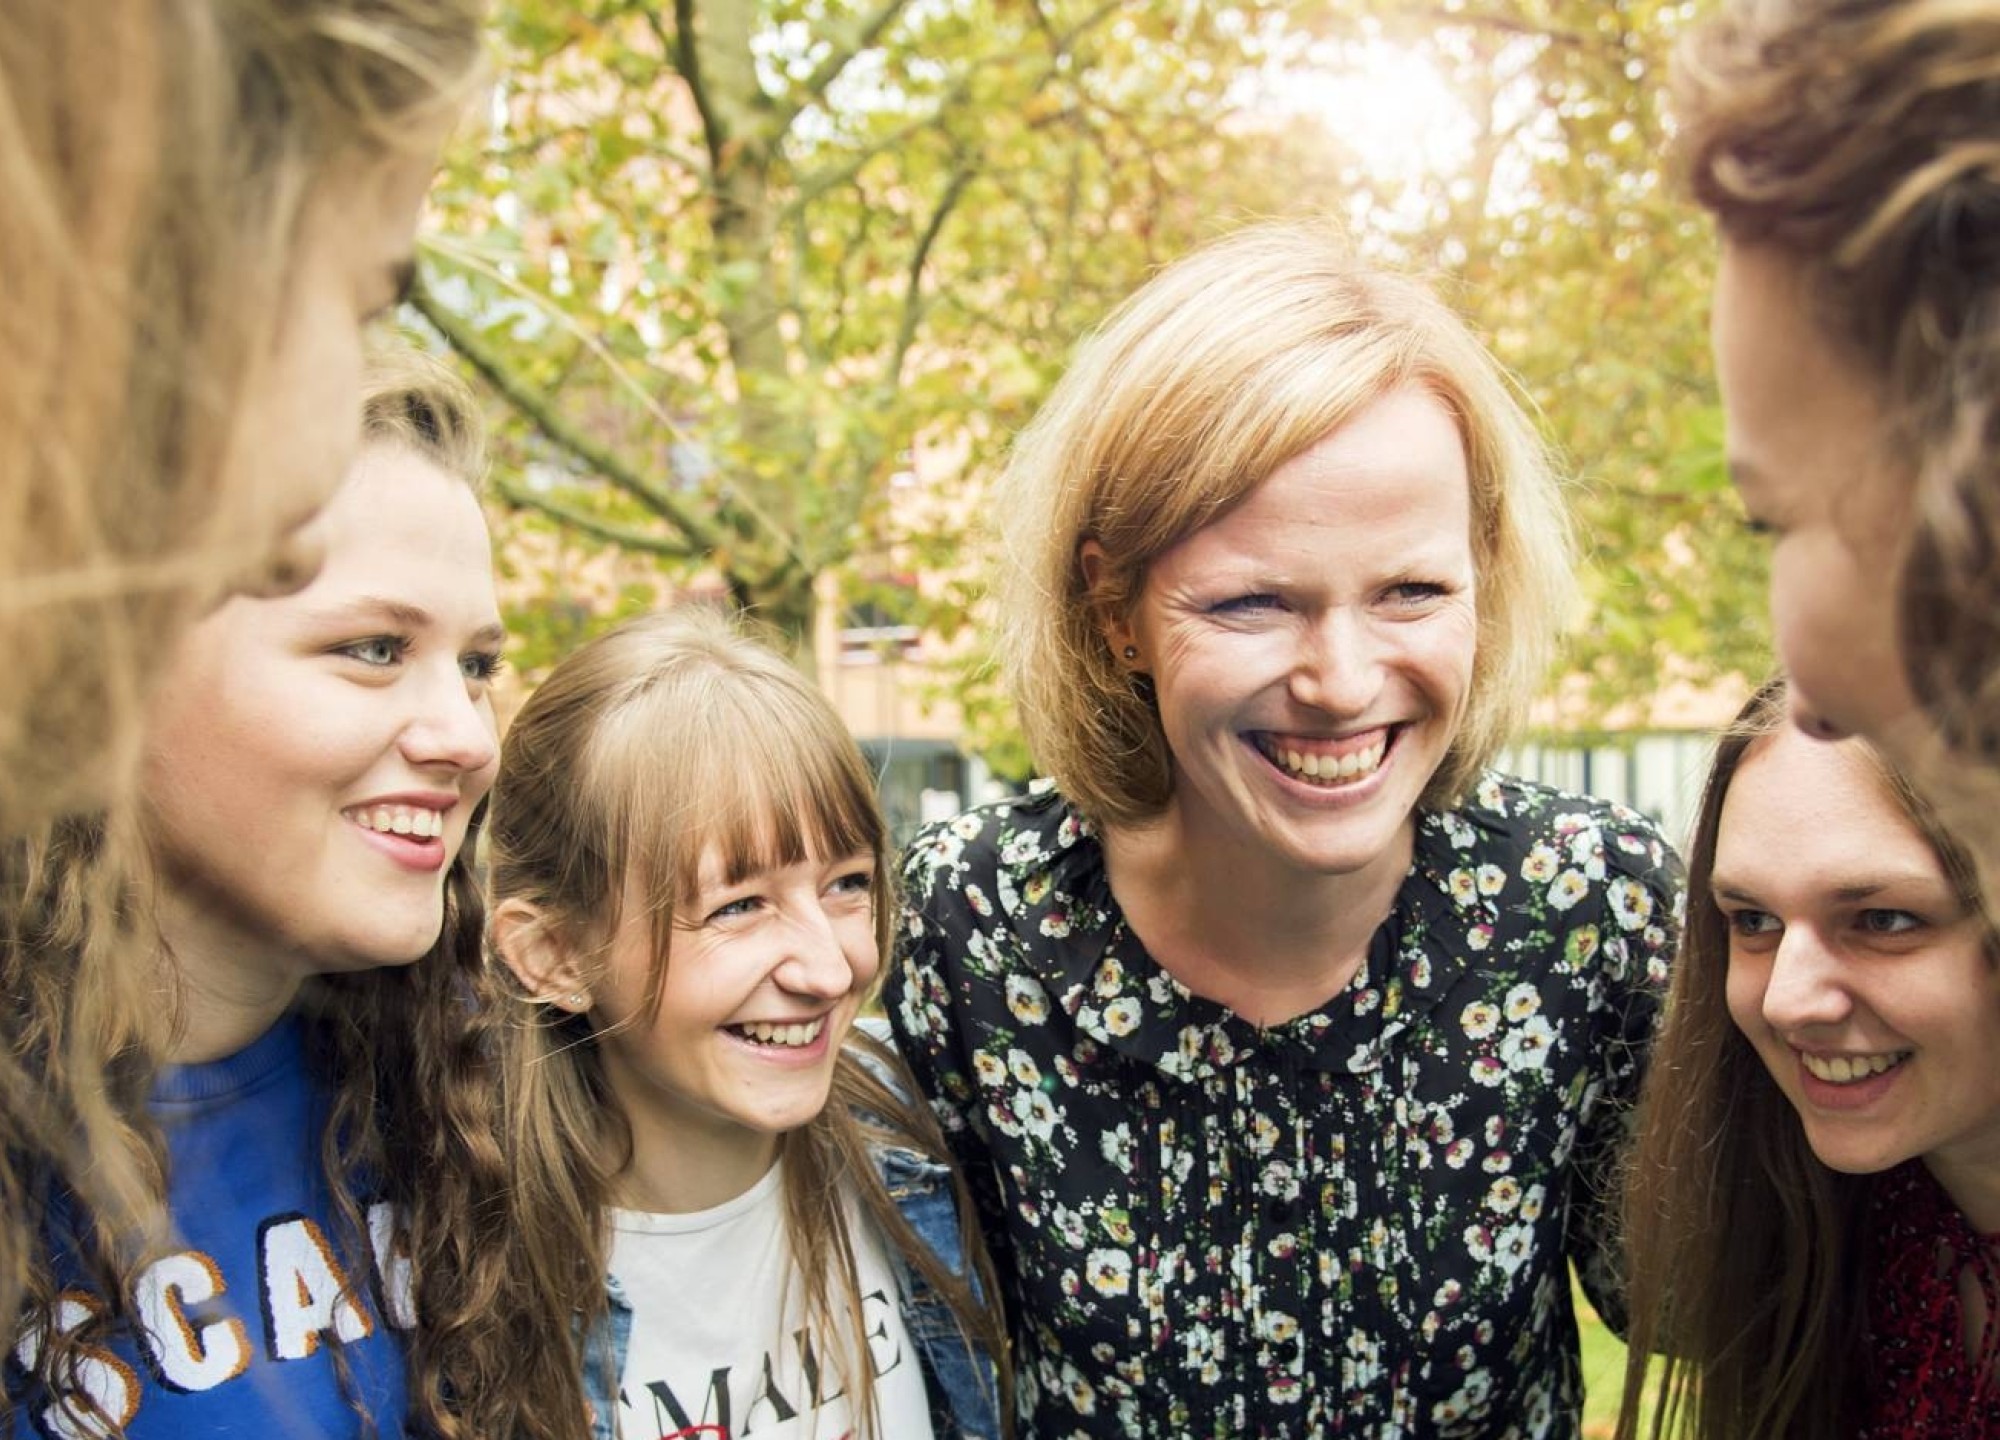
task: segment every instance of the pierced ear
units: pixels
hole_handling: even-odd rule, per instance
[[[1091,607],[1096,624],[1115,662],[1131,673],[1147,673],[1147,667],[1142,649],[1137,644],[1136,632],[1125,615],[1095,598],[1102,577],[1108,564],[1108,558],[1101,544],[1092,537],[1080,542],[1078,556],[1086,587],[1085,602]]]
[[[561,943],[541,909],[528,902],[512,898],[499,904],[490,917],[494,949],[528,994],[543,1003],[571,1013],[583,1013],[591,1008],[590,979],[568,946]]]

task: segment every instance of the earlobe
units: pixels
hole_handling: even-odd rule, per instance
[[[575,1014],[589,1010],[591,1001],[588,979],[569,947],[561,942],[541,910],[529,902],[511,898],[498,905],[490,918],[493,949],[532,999]]]
[[[1100,543],[1093,538],[1086,538],[1079,546],[1078,557],[1085,584],[1085,603],[1089,605],[1097,627],[1115,661],[1128,671],[1141,674],[1146,671],[1141,650],[1136,642],[1136,635],[1127,617],[1096,597],[1109,559]]]

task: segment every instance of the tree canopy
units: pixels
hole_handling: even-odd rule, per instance
[[[1593,607],[1571,655],[1597,714],[1662,682],[1762,669],[1760,559],[1725,494],[1706,341],[1709,234],[1665,176],[1664,62],[1689,7],[1653,0],[1546,0],[1214,5],[1158,0],[506,0],[491,125],[466,136],[449,160],[420,311],[507,405],[499,494],[524,521],[651,560],[670,581],[719,589],[808,647],[828,576],[846,599],[941,630],[963,623],[975,601],[968,537],[981,486],[1085,332],[1159,263],[1251,216],[1339,216],[1365,253],[1431,274],[1516,373],[1576,472]],[[1439,98],[1403,127],[1447,154],[1397,160],[1377,121],[1421,81]],[[961,687],[975,736],[1001,753],[1010,730],[969,667]],[[554,647],[585,621],[552,596],[523,627]],[[925,508],[890,503],[914,470],[943,496]],[[934,581],[918,590],[888,581],[915,569]]]

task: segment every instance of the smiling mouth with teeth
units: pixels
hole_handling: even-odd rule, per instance
[[[1321,788],[1335,788],[1371,777],[1379,768],[1393,738],[1393,727],[1365,745],[1342,749],[1343,742],[1283,736],[1268,732],[1257,732],[1252,739],[1262,756],[1291,779]]]
[[[444,812],[418,806],[384,805],[362,807],[344,812],[349,819],[364,829],[421,840],[440,838],[444,832]]]
[[[1853,1084],[1886,1072],[1904,1063],[1912,1053],[1908,1051],[1868,1055],[1823,1057],[1802,1052],[1799,1057],[1807,1071],[1820,1081],[1838,1085]]]
[[[755,1044],[779,1048],[796,1048],[808,1046],[818,1039],[826,1027],[827,1019],[823,1015],[809,1022],[782,1024],[755,1022],[726,1027],[734,1034]]]

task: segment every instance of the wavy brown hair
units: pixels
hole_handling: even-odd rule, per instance
[[[1964,0],[1732,0],[1716,21],[1694,34],[1679,60],[1678,107],[1692,188],[1733,244],[1775,247],[1798,260],[1821,331],[1880,388],[1886,423],[1878,463],[1907,487],[1908,543],[1896,585],[1901,652],[1913,689],[1939,726],[1944,754],[1902,757],[1987,868],[2000,867],[2000,830],[1993,821],[2000,792],[2000,320],[2000,8]]]
[[[482,971],[484,912],[472,865],[484,810],[480,810],[445,878],[443,926],[434,947],[415,964],[315,977],[297,999],[310,1067],[333,1097],[320,1149],[336,1211],[333,1233],[358,1300],[375,1268],[363,1206],[379,1199],[392,1203],[404,1225],[417,1323],[408,1340],[411,1419],[427,1434],[448,1437],[567,1435],[568,1420],[540,1398],[568,1337],[568,1315],[521,1313],[504,1305],[511,1284],[506,1172],[496,1137],[497,1089],[487,1015],[473,1004]],[[111,889],[97,860],[114,837],[108,821],[72,818],[6,850],[0,874],[9,898],[0,969],[12,1007],[16,1062],[62,1061],[65,1034],[88,1014],[76,963],[115,922],[136,939],[151,875]],[[31,1313],[46,1313],[75,1275],[54,1270],[48,1246],[62,1243],[108,1307],[100,1320],[70,1334],[45,1336],[32,1370],[55,1391],[77,1352],[116,1325],[132,1325],[131,1279],[170,1231],[171,1215],[137,1232],[92,1205],[93,1194],[63,1196],[60,1167],[31,1162],[6,1174],[31,1176],[20,1195],[38,1230],[24,1276]],[[363,395],[363,445],[405,447],[476,489],[484,470],[483,430],[471,392],[443,365],[407,349],[389,348],[371,355]],[[147,1052],[125,1031],[99,1130],[115,1134],[125,1162],[144,1178],[155,1215],[166,1181],[163,1146],[145,1111]],[[158,957],[159,987],[176,995],[171,957]],[[79,1415],[77,1423],[116,1435],[108,1416]],[[388,1418],[358,1412],[367,1432]],[[60,1216],[68,1222],[62,1235],[43,1230]],[[92,1144],[92,1163],[114,1159]]]
[[[708,844],[718,845],[731,879],[810,858],[867,852],[876,859],[872,898],[879,953],[889,954],[894,915],[886,830],[867,765],[833,708],[796,667],[717,612],[697,606],[628,622],[565,658],[516,716],[506,739],[491,811],[491,900],[495,910],[516,901],[533,914],[532,930],[506,945],[553,944],[591,971],[610,948],[628,875],[648,898],[656,1006],[676,912],[698,892],[698,866]],[[892,1250],[951,1307],[967,1342],[995,1360],[1006,1396],[1006,1350],[995,1281],[962,1180],[953,1180],[968,1268],[956,1273],[918,1238],[896,1206],[871,1159],[871,1145],[897,1144],[949,1165],[944,1137],[893,1051],[857,1031],[837,1059],[829,1103],[813,1121],[780,1137],[785,1232],[800,1273],[807,1322],[816,1334],[839,1338],[836,1363],[864,1436],[877,1436],[859,1283],[843,1198],[851,1193]],[[632,1135],[606,1080],[592,1016],[541,1000],[496,958],[490,967],[504,1026],[505,1137],[520,1227],[532,1240],[533,1307],[576,1314],[579,1338],[604,1315],[609,1240],[605,1212],[632,1154]],[[584,1359],[580,1343],[567,1350],[578,1415]]]
[[[1628,1362],[1617,1440],[1646,1436],[1701,1440],[1847,1440],[1859,1426],[1866,1382],[1865,1331],[1868,1289],[1863,1224],[1875,1178],[1837,1173],[1815,1158],[1795,1110],[1727,1010],[1730,928],[1711,888],[1720,818],[1732,780],[1758,744],[1788,722],[1786,685],[1780,677],[1757,690],[1716,745],[1688,853],[1687,910],[1663,1023],[1644,1084],[1623,1201],[1630,1324]],[[1972,862],[1916,791],[1866,741],[1852,740],[1874,765],[1885,794],[1931,845],[1964,904],[1979,905]],[[1658,1375],[1658,1396],[1647,1404],[1648,1370]]]

